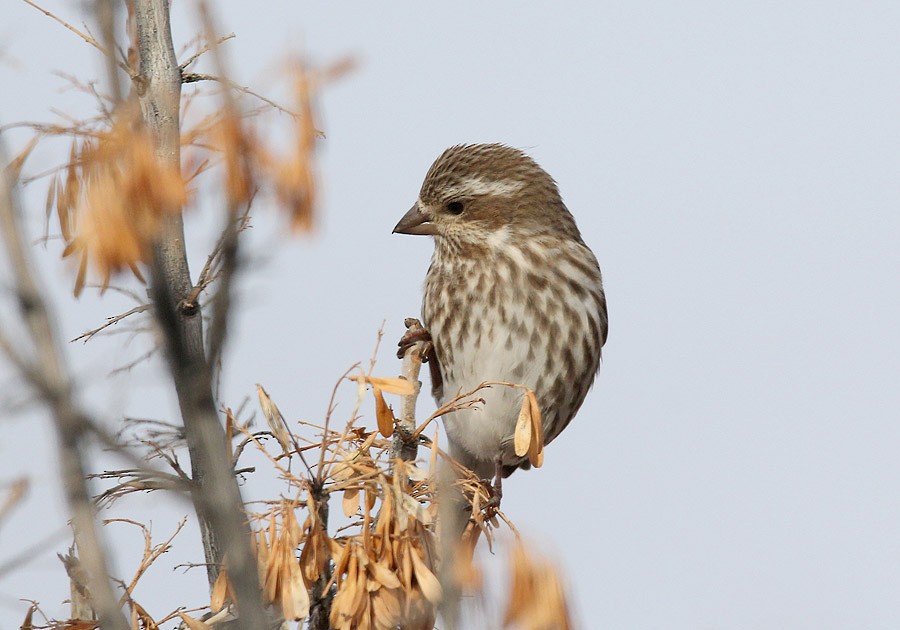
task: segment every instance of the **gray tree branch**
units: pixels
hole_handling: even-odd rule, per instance
[[[214,582],[227,552],[228,570],[235,591],[240,618],[236,627],[257,630],[266,626],[261,599],[255,559],[252,553],[249,531],[238,486],[232,470],[230,450],[212,393],[211,368],[204,351],[202,319],[198,302],[187,299],[193,288],[188,267],[182,218],[175,214],[168,218],[155,248],[150,285],[155,313],[164,335],[168,358],[184,423],[194,482],[193,497],[201,527],[210,583]],[[154,134],[158,157],[170,166],[180,169],[180,140],[179,117],[181,74],[172,43],[168,0],[134,0],[140,71],[134,81],[146,127]]]
[[[401,412],[395,430],[390,456],[392,460],[398,457],[405,461],[412,461],[416,459],[418,448],[418,436],[414,435],[416,428],[416,421],[415,414],[417,399],[421,389],[421,384],[419,376],[426,344],[423,340],[412,342],[405,350],[402,359],[402,374],[405,379],[412,383],[415,389],[414,393],[401,398]],[[404,338],[415,338],[425,332],[419,320],[412,318],[407,318],[404,323],[408,327]]]
[[[6,168],[0,172],[0,227],[12,267],[18,305],[34,346],[34,362],[17,351],[5,336],[0,340],[25,377],[52,409],[58,440],[58,453],[63,485],[77,545],[92,596],[92,603],[99,616],[102,627],[107,630],[128,630],[130,626],[123,614],[109,578],[105,551],[96,525],[95,510],[87,487],[84,451],[90,422],[73,400],[70,378],[62,358],[60,342],[47,305],[41,293],[28,256],[11,174]],[[0,150],[0,163],[6,164],[5,155]]]

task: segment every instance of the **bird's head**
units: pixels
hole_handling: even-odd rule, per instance
[[[521,151],[501,144],[470,144],[454,146],[444,151],[429,169],[416,202],[394,227],[394,233],[448,237],[475,243],[485,241],[497,232],[510,229],[526,234],[560,230],[561,234],[579,237],[574,221],[562,202],[555,182],[537,163]]]

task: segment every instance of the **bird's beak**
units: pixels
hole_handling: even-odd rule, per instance
[[[429,221],[429,217],[419,209],[417,202],[400,220],[393,229],[393,233],[407,234],[412,235],[433,235],[437,233],[437,226]]]

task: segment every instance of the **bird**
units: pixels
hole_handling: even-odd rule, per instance
[[[445,150],[429,168],[414,206],[395,225],[393,233],[433,236],[434,251],[424,282],[422,320],[430,340],[432,392],[439,406],[485,382],[512,382],[534,390],[541,414],[545,445],[553,441],[573,420],[595,380],[608,331],[607,304],[598,260],[585,242],[552,177],[523,151],[501,143],[455,145]],[[499,492],[500,480],[520,468],[530,468],[527,457],[515,454],[514,431],[525,391],[521,388],[491,387],[478,392],[484,403],[479,409],[462,409],[443,416],[450,456],[483,479],[495,478],[495,487]]]

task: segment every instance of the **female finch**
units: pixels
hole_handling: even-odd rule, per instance
[[[582,239],[573,217],[562,201],[555,181],[532,159],[519,150],[499,144],[469,144],[448,148],[429,169],[416,202],[393,229],[396,233],[434,236],[434,254],[424,282],[423,320],[433,342],[432,367],[433,393],[439,406],[486,381],[505,381],[523,385],[534,390],[542,416],[545,443],[549,443],[566,427],[581,406],[598,370],[608,325],[606,303],[598,261]],[[443,416],[451,455],[482,478],[511,474],[517,467],[528,468],[528,459],[515,453],[513,436],[522,401],[523,389],[493,386],[478,393],[485,400],[481,409],[457,411]]]

